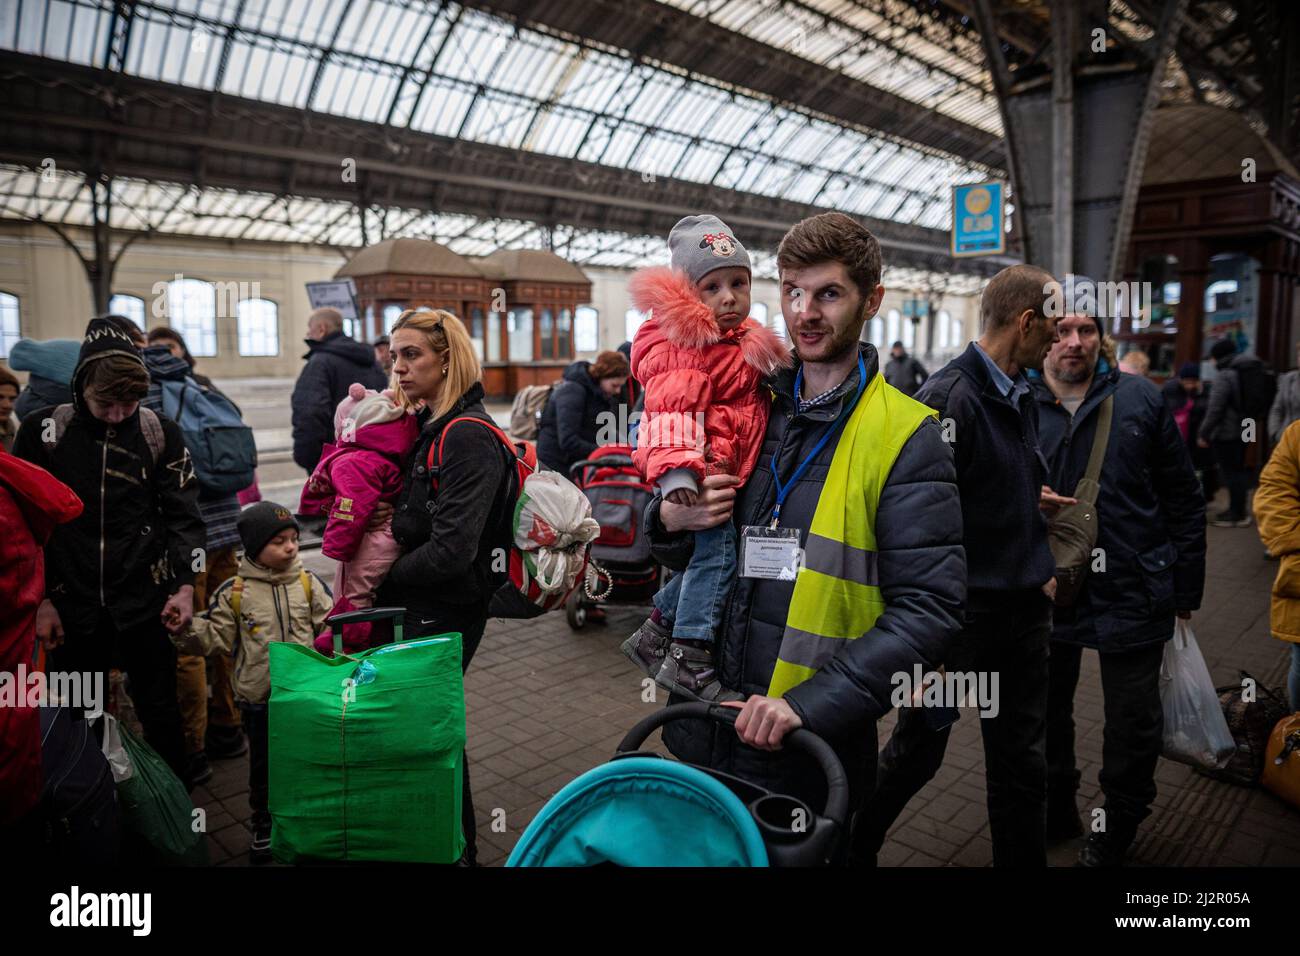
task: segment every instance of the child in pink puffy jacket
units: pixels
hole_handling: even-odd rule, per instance
[[[335,603],[331,614],[373,607],[376,590],[401,552],[388,524],[375,531],[367,531],[367,524],[378,502],[394,500],[402,486],[402,458],[414,445],[419,429],[415,416],[395,404],[393,391],[374,392],[355,382],[335,411],[335,444],[325,446],[322,456],[302,493],[299,514],[328,516],[321,552],[339,562],[334,583]],[[344,626],[344,649],[351,654],[372,646],[372,623],[357,623]],[[333,646],[329,631],[317,636],[314,646],[323,653],[331,655]]]

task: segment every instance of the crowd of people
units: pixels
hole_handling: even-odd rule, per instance
[[[671,265],[634,274],[629,295],[649,316],[630,345],[569,366],[541,414],[537,448],[543,465],[563,473],[602,444],[601,425],[644,404],[632,459],[657,492],[644,517],[657,561],[676,572],[621,650],[671,697],[715,701],[736,710],[735,727],[681,720],[664,728],[673,754],[820,805],[825,782],[806,756],[781,748],[789,731],[805,727],[828,741],[848,773],[854,822],[835,862],[872,866],[898,814],[941,766],[959,701],[896,700],[897,676],[924,672],[992,677],[992,698],[980,717],[995,865],[1044,867],[1048,843],[1081,835],[1073,703],[1084,650],[1098,653],[1104,699],[1103,828],[1091,828],[1078,860],[1084,866],[1119,866],[1152,806],[1163,732],[1159,677],[1164,642],[1200,607],[1205,579],[1206,506],[1216,465],[1231,496],[1216,524],[1242,525],[1253,474],[1241,449],[1256,359],[1215,343],[1216,380],[1202,384],[1196,362],[1158,389],[1135,361],[1120,362],[1086,278],[1013,265],[990,279],[980,302],[981,337],[932,375],[896,341],[887,361],[861,335],[884,297],[880,243],[852,217],[828,212],[793,226],[777,251],[787,343],[750,317],[750,254],[717,215],[686,216],[667,237]],[[350,339],[337,310],[319,309],[309,317],[306,364],[293,390],[293,460],[307,473],[300,501],[241,504],[241,492],[206,485],[180,427],[164,413],[163,393],[178,380],[219,396],[174,329],[142,330],[118,315],[92,319],[82,341],[19,342],[11,356],[29,380],[0,375],[0,586],[17,597],[0,622],[0,668],[11,670],[42,647],[51,670],[124,674],[147,741],[191,789],[211,776],[210,760],[248,754],[253,861],[268,859],[273,828],[268,798],[268,642],[291,641],[332,653],[325,620],[333,613],[378,605],[402,607],[407,638],[460,632],[465,670],[484,636],[491,596],[507,577],[496,557],[510,548],[517,479],[485,409],[481,366],[463,322],[445,310],[407,310],[374,346]],[[1274,598],[1274,634],[1292,643],[1291,704],[1300,700],[1300,543],[1300,384],[1290,372],[1273,401],[1267,432],[1277,444],[1254,500],[1264,544],[1284,566]],[[0,825],[39,840],[40,794],[28,778],[39,761],[39,727],[30,715],[0,714],[0,734],[21,757],[0,766],[0,780],[25,780],[0,807]],[[325,555],[339,561],[332,587],[301,565],[299,514],[323,521]],[[469,760],[462,779],[466,866],[477,861]],[[350,653],[392,639],[370,625],[344,632]],[[876,722],[897,706],[900,720],[880,750]],[[1072,544],[1091,522],[1087,548]]]

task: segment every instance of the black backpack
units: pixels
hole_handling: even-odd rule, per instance
[[[1258,358],[1251,357],[1232,367],[1237,374],[1239,406],[1243,416],[1262,421],[1266,419],[1277,391],[1277,375]]]

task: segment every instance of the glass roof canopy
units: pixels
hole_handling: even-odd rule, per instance
[[[354,204],[210,188],[204,189],[121,178],[114,180],[110,224],[115,229],[179,235],[328,245],[343,252],[363,244]],[[547,227],[524,221],[431,213],[426,210],[374,207],[366,213],[372,235],[427,238],[442,243],[461,255],[482,256],[501,248],[551,248],[580,265],[628,268],[667,263],[667,245],[662,237],[633,237],[626,234],[560,226],[548,235]],[[34,219],[86,228],[93,223],[89,187],[80,175],[56,172],[50,179],[23,167],[0,165],[0,218]],[[886,267],[884,281],[888,288],[925,288],[937,278],[921,270]],[[773,251],[750,249],[755,276],[775,280],[777,273]],[[969,275],[944,276],[945,286],[952,293],[974,293],[983,280]]]
[[[623,168],[931,228],[944,228],[949,215],[950,185],[987,177],[988,170],[875,131],[858,129],[666,66],[634,62],[623,54],[528,29],[461,5],[423,0],[160,0],[136,4],[124,55],[112,45],[113,0],[11,0],[0,9],[0,48],[338,116]],[[779,46],[796,46],[803,54],[988,130],[998,130],[996,101],[981,93],[982,69],[965,78],[951,74],[966,67],[948,55],[949,72],[927,79],[923,40],[906,40],[919,50],[904,57],[882,42],[869,49],[847,33],[780,36],[763,0],[674,0],[672,4]],[[122,189],[150,194],[143,208],[172,209],[164,221],[165,232],[201,232],[215,219],[230,219],[230,233],[248,238],[286,238],[277,219],[307,226],[318,242],[359,246],[361,232],[342,204],[204,190],[197,207],[186,187],[123,182]],[[437,234],[457,217],[393,211],[382,234]],[[872,28],[866,13],[854,5],[845,23]],[[813,0],[793,7],[808,10],[845,5]],[[179,220],[193,210],[201,214],[193,229]]]
[[[1002,127],[998,104],[984,64],[985,57],[977,35],[949,29],[932,20],[908,0],[877,0],[869,5],[861,0],[808,0],[774,3],[769,0],[661,0],[666,4],[762,43],[775,47],[953,118],[1001,136]]]

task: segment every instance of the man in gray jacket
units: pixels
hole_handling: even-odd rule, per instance
[[[1279,377],[1278,389],[1271,407],[1268,420],[1268,436],[1270,448],[1275,447],[1288,425],[1300,418],[1300,369],[1287,371]],[[1297,365],[1300,366],[1300,342],[1297,342],[1296,351]]]
[[[878,310],[883,293],[879,244],[865,228],[844,214],[828,213],[802,221],[787,234],[778,251],[784,317],[798,362],[772,379],[773,407],[757,467],[738,497],[732,476],[706,476],[696,505],[684,506],[653,499],[645,516],[656,557],[671,568],[684,569],[693,547],[691,533],[733,519],[742,530],[741,574],[732,589],[713,651],[721,684],[745,696],[734,728],[692,719],[665,725],[665,744],[681,759],[731,773],[778,792],[794,795],[820,811],[827,792],[819,769],[803,754],[781,750],[782,740],[793,728],[807,728],[831,744],[849,776],[850,808],[856,810],[875,786],[876,721],[889,711],[899,676],[938,665],[958,627],[966,580],[961,513],[952,455],[935,417],[920,410],[921,422],[906,438],[873,491],[864,475],[853,474],[873,515],[874,549],[848,548],[810,532],[834,459],[857,401],[876,402],[886,434],[919,409],[914,402],[881,387],[877,350],[859,339],[863,324]],[[744,530],[777,524],[796,533],[809,569],[830,550],[846,593],[878,593],[884,608],[865,631],[837,641],[830,657],[807,659],[804,679],[773,696],[777,676],[802,653],[815,654],[827,639],[790,628],[792,603],[803,572],[794,580],[745,574]]]

